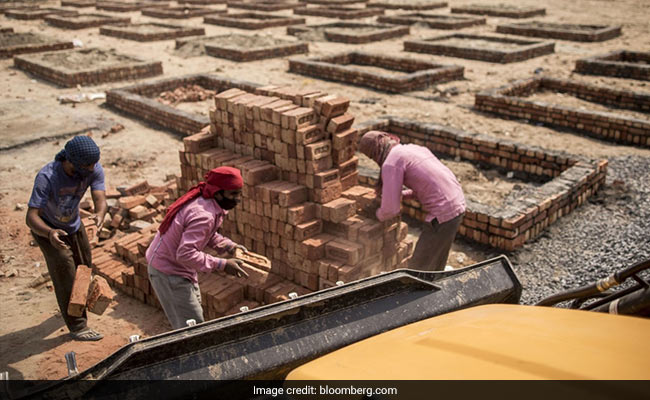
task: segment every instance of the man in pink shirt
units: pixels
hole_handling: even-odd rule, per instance
[[[229,167],[219,167],[208,172],[204,181],[191,189],[170,206],[164,219],[146,254],[150,282],[173,328],[178,329],[186,326],[186,320],[193,319],[198,323],[204,322],[198,279],[198,272],[222,271],[238,277],[249,276],[240,266],[241,260],[219,258],[206,253],[204,249],[208,247],[216,250],[218,254],[233,255],[236,248],[240,246],[217,232],[228,210],[234,208],[240,201],[243,180],[238,169]]]
[[[359,144],[359,150],[377,163],[380,167],[379,189],[381,193],[381,204],[376,213],[377,220],[384,221],[399,215],[401,211],[401,197],[415,196],[427,213],[422,232],[416,245],[414,253],[409,263],[410,268],[433,271],[444,269],[450,249],[465,212],[465,199],[461,187],[454,174],[426,147],[412,144],[400,145],[399,138],[386,132],[370,131],[363,135]],[[402,190],[403,185],[409,189]]]

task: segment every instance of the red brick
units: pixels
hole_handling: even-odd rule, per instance
[[[332,201],[323,204],[321,210],[321,218],[325,220],[337,223],[344,221],[349,217],[355,216],[356,212],[356,201],[344,198],[339,198]]]
[[[297,248],[298,254],[308,260],[318,260],[324,258],[325,254],[325,247],[326,243],[327,243],[335,238],[334,236],[324,233],[312,237],[301,242]]]
[[[209,132],[202,132],[183,138],[184,147],[185,153],[199,153],[209,149],[215,147],[217,143],[216,142],[217,135],[213,134]]]
[[[142,195],[137,195],[133,196],[126,196],[119,198],[118,203],[121,208],[128,209],[144,204],[146,201],[146,197]]]
[[[359,162],[358,157],[355,156],[350,159],[346,161],[339,164],[339,173],[341,177],[345,177],[357,171],[358,163]]]
[[[317,125],[309,125],[302,127],[298,128],[296,134],[296,143],[300,145],[305,145],[310,144],[316,142],[325,138],[325,135],[323,131],[319,129]]]
[[[290,207],[307,201],[308,197],[308,191],[307,187],[300,185],[295,185],[291,184],[291,186],[286,187],[282,189],[279,193],[278,198],[278,202],[281,207]]]
[[[358,184],[358,178],[359,174],[357,170],[355,172],[345,177],[341,178],[341,180],[342,190],[345,191],[353,187]]]
[[[339,180],[340,175],[338,169],[331,169],[326,171],[320,172],[316,174],[306,174],[306,186],[310,188],[323,188]]]
[[[247,263],[252,266],[264,271],[270,271],[272,267],[270,260],[262,255],[250,252],[245,252],[240,249],[236,249],[235,257]]]
[[[313,189],[311,193],[311,200],[314,202],[324,204],[322,203],[327,203],[340,197],[342,192],[342,186],[340,182],[335,182],[322,189]]]
[[[89,287],[91,282],[92,269],[85,265],[79,265],[76,270],[75,279],[73,283],[71,294],[67,309],[68,314],[72,316],[78,317],[82,316],[84,309],[85,309],[88,296]]]
[[[341,97],[337,97],[333,99],[329,99],[326,97],[316,100],[317,106],[320,102],[320,115],[326,118],[332,118],[337,116],[342,115],[346,112],[349,106],[349,100]],[[327,100],[323,101],[323,99],[327,99]]]
[[[329,120],[326,128],[327,132],[334,134],[348,130],[354,122],[354,117],[350,114],[346,114],[333,118]]]
[[[318,160],[327,157],[331,155],[332,148],[332,144],[330,140],[324,140],[311,144],[305,145],[305,160]]]
[[[322,220],[318,219],[309,221],[296,226],[294,232],[294,240],[301,241],[305,240],[318,234],[322,232]]]
[[[141,194],[149,192],[150,188],[150,187],[147,181],[143,181],[128,188],[124,191],[126,196],[127,195],[131,196],[134,195]]]
[[[300,205],[292,207],[288,209],[287,218],[287,222],[292,225],[297,225],[317,218],[316,212],[318,206],[314,203],[305,203]]]
[[[232,88],[215,95],[215,106],[222,110],[226,110],[228,100],[244,95],[246,92],[240,89],[236,88]]]
[[[249,169],[245,169],[243,178],[246,185],[255,186],[261,183],[272,181],[278,178],[279,173],[279,169],[274,165],[270,164],[262,165]]]
[[[344,239],[337,239],[326,243],[326,257],[337,260],[349,265],[356,265],[361,260],[363,248],[360,245]]]
[[[340,133],[336,133],[332,136],[333,148],[336,150],[341,150],[347,148],[352,148],[356,149],[358,140],[358,131],[355,129],[348,129]]]
[[[114,298],[115,294],[108,284],[108,282],[102,276],[94,276],[90,284],[88,293],[87,306],[89,311],[98,315],[102,315]]]

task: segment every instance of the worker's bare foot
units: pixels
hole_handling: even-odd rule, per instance
[[[70,333],[75,340],[80,341],[97,341],[103,338],[102,334],[97,332],[90,328],[85,328],[85,329],[75,332]]]

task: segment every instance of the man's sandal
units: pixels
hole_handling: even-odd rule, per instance
[[[90,328],[86,328],[82,330],[75,332],[70,332],[74,340],[81,341],[96,341],[101,340],[104,336],[100,333],[97,332]]]

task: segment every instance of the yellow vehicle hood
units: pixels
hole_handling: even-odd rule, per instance
[[[293,370],[287,380],[404,380],[419,380],[442,379],[447,380],[530,379],[607,379],[650,380],[650,319],[639,318],[565,309],[516,305],[485,305],[462,310],[421,321],[363,340],[326,355]]]

